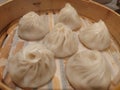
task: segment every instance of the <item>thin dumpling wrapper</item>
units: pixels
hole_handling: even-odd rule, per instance
[[[113,51],[111,52],[109,49],[107,52],[106,51],[105,52],[102,52],[106,60],[109,65],[110,68],[111,69],[111,80],[114,85],[117,85],[120,82],[120,54],[119,51],[118,52],[117,51]],[[112,50],[114,50],[113,47]],[[118,50],[118,49],[117,49]]]
[[[47,49],[42,45],[35,43],[33,43],[29,45],[24,48],[14,56],[13,56],[9,59],[8,66],[8,71],[12,79],[12,81],[14,81],[18,86],[26,88],[27,87],[31,88],[35,88],[39,86],[41,86],[45,84],[49,81],[51,80],[55,73],[56,68],[55,64],[54,55],[52,52]]]
[[[88,20],[90,19],[80,17],[81,24],[81,28],[79,29],[83,29],[93,24],[92,21]]]
[[[90,25],[87,27],[80,29],[79,36],[80,41],[87,47],[91,49],[98,50],[104,50],[109,47],[111,42],[110,35],[110,34],[107,27],[103,21],[101,19],[100,21],[91,25]]]
[[[66,25],[70,28],[72,29],[70,30],[78,30],[80,28],[81,24],[80,18],[77,12],[74,7],[73,7],[68,3],[67,3],[64,8],[62,8],[58,14],[55,22],[58,23],[62,23]]]
[[[78,52],[69,59],[66,65],[66,75],[71,85],[77,90],[108,90],[108,88],[110,84],[111,78],[110,69],[108,64],[101,54],[99,53],[101,52],[95,51],[83,50],[85,51],[80,51]]]
[[[32,41],[39,40],[43,38],[49,31],[48,23],[47,18],[47,16],[43,15],[39,16],[37,13],[33,12],[30,12],[26,14],[20,19],[18,27],[18,33],[19,37],[25,40]]]
[[[49,49],[54,52],[55,56],[58,57],[64,57],[69,56],[75,53],[76,51],[77,53],[78,47],[78,43],[79,41],[77,36],[75,32],[74,32],[68,27],[61,23],[57,23],[59,24],[56,24],[54,28],[51,32],[47,34],[43,41],[43,44]]]

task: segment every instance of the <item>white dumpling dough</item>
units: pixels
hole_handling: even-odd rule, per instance
[[[25,40],[31,41],[35,40],[39,40],[43,38],[49,31],[47,19],[46,21],[45,17],[46,19],[45,15],[43,15],[39,16],[37,13],[33,12],[30,12],[26,14],[20,19],[18,27],[18,33],[19,37]]]
[[[83,29],[93,24],[89,19],[85,18],[85,19],[81,17],[80,16],[81,24],[81,28],[79,29],[82,29],[83,27]]]
[[[59,23],[55,25],[54,30],[51,31],[51,32],[47,34],[43,41],[44,45],[49,49],[54,52],[55,56],[58,57],[64,57],[69,56],[75,53],[76,51],[77,53],[78,47],[78,43],[79,41],[77,36],[75,32],[74,32],[68,27],[61,23]]]
[[[107,51],[109,52],[103,52],[103,54],[106,59],[106,60],[110,67],[111,71],[111,80],[114,85],[117,85],[120,81],[120,53],[112,51],[113,52]],[[112,50],[113,50],[113,49],[112,48]]]
[[[55,73],[56,68],[55,64],[54,55],[52,52],[47,49],[42,45],[34,43],[29,45],[24,48],[14,56],[14,55],[9,59],[8,66],[8,71],[12,79],[15,83],[21,87],[26,87],[35,88],[39,86],[41,86],[45,84],[49,81],[51,80]]]
[[[56,23],[60,23],[58,22],[65,24],[66,25],[73,30],[79,29],[81,25],[80,18],[77,12],[74,7],[73,7],[68,3],[67,3],[64,8],[62,8],[58,14],[57,18]]]
[[[99,50],[103,50],[109,47],[111,42],[110,35],[107,27],[103,21],[101,19],[99,22],[95,23],[84,28],[80,29],[79,36],[81,42],[87,47],[91,49]]]
[[[77,90],[107,90],[110,83],[111,79],[110,69],[107,62],[105,61],[103,56],[101,56],[100,52],[96,51],[90,51],[86,50],[84,51],[78,52],[69,59],[66,65],[66,75],[69,81],[73,87]]]

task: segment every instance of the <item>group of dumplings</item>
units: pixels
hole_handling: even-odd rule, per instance
[[[55,61],[55,57],[58,58],[64,58],[70,56],[69,60],[67,61],[66,68],[66,76],[71,85],[77,90],[107,90],[110,85],[111,81],[111,72],[109,64],[107,63],[105,59],[100,52],[105,50],[105,49],[109,48],[111,41],[110,35],[108,29],[103,21],[101,19],[99,22],[93,23],[86,22],[88,23],[86,23],[82,21],[83,19],[79,17],[78,13],[77,12],[71,5],[67,3],[63,9],[59,12],[55,21],[55,26],[52,31],[50,31],[47,22],[43,18],[43,16],[40,16],[34,12],[30,12],[22,17],[19,22],[18,32],[18,36],[22,39],[29,41],[35,41],[42,40],[42,43],[37,42],[29,45],[24,48],[15,55],[16,56],[11,57],[8,64],[9,70],[8,70],[12,79],[15,83],[21,87],[30,87],[32,88],[44,85],[45,84],[50,80],[51,80],[54,75],[56,70]],[[79,50],[79,45],[80,41],[83,45],[85,45],[87,49],[83,51]],[[79,34],[76,33],[78,32]]]

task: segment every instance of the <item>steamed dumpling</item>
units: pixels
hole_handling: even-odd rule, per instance
[[[56,23],[58,23],[58,22],[62,23],[66,25],[73,30],[79,29],[81,25],[80,20],[80,18],[77,12],[74,7],[72,7],[68,2],[63,9],[62,8],[57,17]]]
[[[118,84],[120,81],[120,56],[119,52],[116,52],[115,50],[115,53],[113,48],[111,49],[114,51],[110,52],[112,51],[104,52],[103,51],[103,55],[106,59],[106,60],[110,67],[111,71],[111,80],[114,85]]]
[[[53,30],[49,33],[47,34],[43,41],[44,45],[49,49],[54,52],[56,57],[64,57],[69,56],[75,53],[78,49],[78,43],[79,41],[77,36],[75,32],[71,32],[73,31],[68,27],[61,23],[59,23],[55,25],[54,30]]]
[[[44,85],[45,84],[49,81],[51,80],[55,73],[56,68],[55,64],[54,55],[52,52],[47,49],[42,45],[34,43],[29,45],[24,48],[14,56],[11,57],[8,63],[8,70],[12,79],[15,83],[21,87],[29,87],[33,88]]]
[[[42,15],[40,16],[34,12],[30,12],[26,14],[20,19],[18,27],[18,33],[19,37],[25,40],[33,41],[34,40],[40,40],[41,39],[49,32],[48,25],[45,15]]]
[[[108,64],[104,58],[100,53],[101,52],[95,51],[90,51],[86,50],[84,51],[78,52],[70,58],[70,61],[69,59],[66,65],[66,75],[69,81],[73,87],[77,90],[108,90],[108,86],[110,85],[111,78],[110,69],[108,65]]]
[[[108,29],[105,24],[101,19],[100,21],[91,25],[90,25],[87,27],[80,29],[79,36],[81,42],[87,47],[91,49],[99,50],[103,50],[109,47],[111,42],[110,37],[110,35]]]

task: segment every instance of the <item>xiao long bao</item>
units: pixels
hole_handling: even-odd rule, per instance
[[[75,32],[71,32],[73,31],[68,27],[61,23],[59,23],[55,25],[54,30],[53,30],[49,33],[47,34],[43,41],[43,44],[49,49],[54,52],[55,56],[57,57],[61,57],[61,58],[72,55],[73,54],[76,52],[77,52],[78,48],[78,45],[79,41],[77,36]]]
[[[84,51],[78,52],[69,59],[66,65],[66,75],[68,79],[68,80],[75,89],[76,90],[108,90],[109,84],[110,86],[111,78],[111,72],[108,64],[104,58],[101,54],[100,52],[96,51],[90,51],[86,50]]]
[[[104,50],[109,47],[111,42],[110,35],[108,29],[105,24],[101,19],[99,22],[89,25],[87,27],[80,29],[79,36],[81,42],[87,47],[91,49],[98,50]]]
[[[55,64],[54,55],[52,52],[47,49],[42,45],[34,43],[33,43],[31,44],[30,44],[24,48],[14,56],[12,56],[9,60],[8,67],[8,71],[12,79],[18,86],[23,87],[35,88],[39,86],[41,86],[45,84],[49,81],[51,80],[55,73],[56,68]]]
[[[73,7],[68,3],[67,3],[64,8],[62,8],[58,14],[56,21],[56,23],[60,23],[59,22],[64,24],[68,26],[70,28],[72,29],[70,30],[78,30],[80,28],[81,24],[80,18],[77,12],[74,7]]]
[[[26,14],[20,19],[18,27],[18,33],[19,37],[25,40],[32,41],[39,40],[43,38],[49,31],[48,24],[47,20],[45,20],[45,16],[43,15],[39,16],[37,13],[33,12],[30,12]]]

